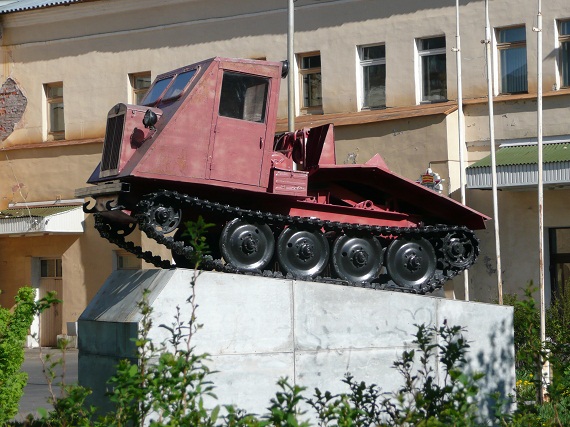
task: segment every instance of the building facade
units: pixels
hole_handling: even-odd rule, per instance
[[[114,268],[142,268],[148,266],[111,246],[94,231],[92,216],[76,217],[82,200],[74,199],[74,189],[81,187],[99,162],[108,110],[118,102],[137,103],[157,74],[214,56],[275,60],[286,60],[287,5],[285,1],[179,0],[79,0],[57,1],[22,0],[0,2],[0,211],[0,305],[11,306],[17,288],[30,283],[44,292],[55,288],[64,301],[45,323],[55,325],[43,334],[46,346],[76,318]],[[455,17],[455,2],[387,2],[368,0],[296,0],[295,5],[295,63],[291,69],[296,81],[296,128],[330,122],[335,124],[337,163],[363,163],[379,152],[393,172],[415,180],[429,167],[444,179],[443,192],[458,199],[460,184]],[[531,146],[536,140],[537,42],[535,33],[536,1],[498,0],[491,2],[491,13],[496,144],[499,151],[514,146]],[[488,172],[476,166],[490,154],[487,100],[484,1],[460,1],[464,128],[468,162],[474,175],[483,179]],[[557,0],[543,4],[544,133],[546,144],[562,144],[552,162],[564,171],[564,146],[570,141],[570,3]],[[518,292],[531,280],[538,282],[538,236],[537,191],[528,181],[524,185],[502,186],[499,197],[504,292]],[[569,179],[563,177],[548,185],[545,192],[545,226],[547,230],[547,294],[563,291],[570,260]],[[489,302],[497,299],[496,262],[493,222],[481,234],[481,258],[469,272],[470,298]],[[491,192],[475,179],[467,193],[467,205],[492,216]],[[286,129],[287,101],[286,84],[281,86],[279,131]],[[168,257],[165,251],[134,232],[134,240],[144,248]],[[459,278],[446,287],[447,294],[463,298],[463,281]],[[528,159],[524,164],[530,172],[537,162]]]

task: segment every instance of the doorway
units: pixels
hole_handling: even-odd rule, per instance
[[[46,296],[48,292],[52,291],[57,293],[56,298],[61,299],[63,290],[62,283],[62,262],[61,258],[42,258],[40,261],[40,274],[39,297],[40,299]],[[39,343],[41,347],[57,347],[57,336],[62,334],[62,302],[54,305],[40,314]]]
[[[570,292],[570,228],[552,228],[549,230],[550,250],[550,269],[552,292],[552,300],[563,296]]]

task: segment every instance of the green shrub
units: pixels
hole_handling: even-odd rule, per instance
[[[353,376],[347,375],[344,381],[350,387],[350,392],[346,394],[333,395],[329,392],[322,393],[317,388],[314,400],[308,401],[317,412],[320,426],[455,426],[478,426],[476,400],[479,390],[477,383],[482,378],[483,374],[468,375],[464,371],[469,345],[462,335],[463,329],[458,326],[434,326],[418,325],[414,342],[418,348],[403,353],[393,366],[401,375],[404,385],[393,393],[384,393],[376,386],[354,381]],[[443,368],[444,376],[443,384],[438,383],[437,363]]]
[[[546,313],[546,342],[541,344],[540,333],[540,313],[532,294],[536,291],[531,281],[524,291],[525,296],[522,300],[513,295],[508,295],[505,299],[505,304],[514,306],[514,329],[517,384],[516,388],[517,402],[517,412],[509,419],[512,426],[565,426],[570,425],[570,360],[570,337],[568,333],[570,326],[570,295],[558,295]],[[549,361],[552,374],[550,383],[547,389],[547,400],[543,403],[539,403],[538,394],[542,376],[541,358]]]
[[[23,390],[27,382],[27,374],[20,371],[24,358],[24,347],[29,329],[35,316],[59,301],[55,297],[55,293],[50,292],[47,296],[35,302],[35,290],[29,287],[24,287],[19,289],[15,299],[16,303],[12,314],[8,309],[0,308],[0,426],[17,415],[19,402],[23,394]]]
[[[23,348],[32,322],[35,314],[35,292],[32,288],[24,287],[19,290],[15,298],[16,304],[13,314],[8,309],[0,308],[0,403],[0,425],[14,417],[18,411],[18,405],[28,378],[27,374],[20,371],[24,358],[24,352]]]

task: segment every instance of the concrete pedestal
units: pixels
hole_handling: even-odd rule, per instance
[[[220,404],[234,404],[250,412],[262,414],[277,390],[276,381],[281,377],[288,377],[298,384],[309,388],[304,396],[311,396],[315,387],[333,392],[349,391],[341,381],[345,373],[350,372],[356,379],[377,384],[385,391],[394,391],[400,386],[401,378],[392,365],[405,349],[411,349],[417,324],[441,325],[445,322],[467,328],[466,336],[471,345],[469,356],[469,370],[487,373],[482,392],[486,393],[499,391],[504,397],[513,392],[515,384],[512,307],[448,300],[440,298],[308,282],[270,279],[259,277],[202,272],[196,282],[197,317],[203,327],[192,339],[197,352],[211,354],[210,368],[218,372],[212,376]],[[102,407],[109,407],[104,394],[107,380],[113,373],[118,360],[134,356],[134,345],[131,339],[136,337],[141,316],[137,308],[144,288],[150,291],[149,300],[154,310],[151,338],[160,343],[168,337],[168,332],[158,324],[171,325],[178,305],[185,320],[190,317],[190,305],[185,302],[190,294],[194,270],[169,270],[116,271],[108,279],[79,319],[79,384],[93,388],[92,404]],[[480,400],[482,414],[488,411],[487,402]]]

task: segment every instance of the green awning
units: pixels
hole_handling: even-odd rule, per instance
[[[517,144],[501,146],[496,152],[497,187],[502,189],[513,188],[530,188],[538,184],[538,147],[536,143]],[[543,181],[546,188],[557,188],[570,186],[570,141],[565,142],[547,143],[543,144]],[[491,157],[490,155],[466,168],[467,180],[467,188],[488,189],[492,188]]]
[[[519,145],[502,147],[496,151],[496,162],[497,166],[505,166],[531,164],[537,164],[538,158],[538,147],[535,143],[531,145]],[[570,143],[551,143],[543,145],[543,163],[556,162],[561,162],[570,161]],[[491,156],[488,156],[469,166],[469,168],[484,167],[491,167]]]

